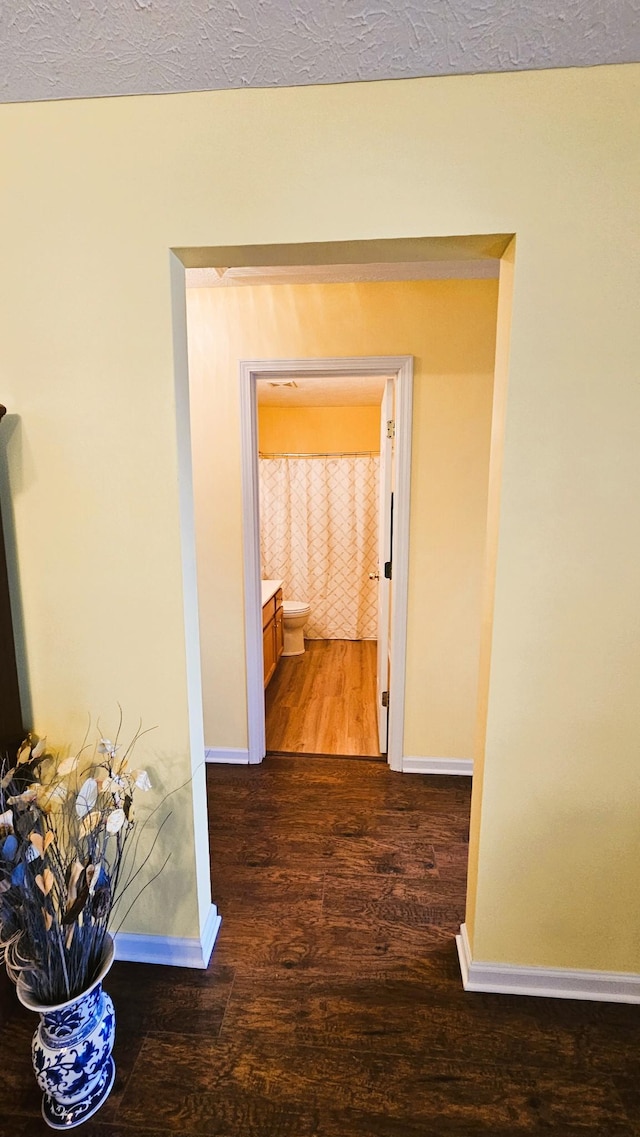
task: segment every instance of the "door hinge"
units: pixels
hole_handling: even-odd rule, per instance
[[[381,702],[383,707],[388,708],[389,706],[389,691],[382,691]]]
[[[384,574],[385,578],[391,580],[392,578],[392,562],[388,561],[384,563]]]
[[[395,438],[395,420],[387,420],[387,438]]]

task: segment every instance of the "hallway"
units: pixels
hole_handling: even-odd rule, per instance
[[[407,1137],[638,1137],[638,1060],[640,1033],[638,1006],[464,993],[453,938],[464,915],[470,780],[395,774],[381,763],[272,757],[261,766],[208,766],[213,895],[224,919],[208,971],[116,962],[105,984],[116,1005],[116,1084],[102,1111],[81,1128],[85,1137]],[[35,1017],[20,1005],[3,972],[0,990],[2,1044],[1,1133],[17,1137],[41,1137],[45,1130],[29,1052]]]

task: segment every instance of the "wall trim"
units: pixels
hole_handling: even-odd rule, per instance
[[[195,938],[150,935],[122,932],[118,932],[115,937],[115,959],[122,961],[177,966],[204,969],[208,966],[221,922],[216,905],[212,903],[200,936]]]
[[[205,747],[205,762],[210,763],[249,764],[249,752],[247,748],[233,748]]]
[[[420,757],[402,756],[402,772],[407,773],[456,775],[473,776],[473,758],[454,758]]]
[[[640,1003],[640,974],[558,968],[534,967],[473,961],[466,926],[463,922],[456,939],[463,984],[465,991],[473,991],[610,1002]]]

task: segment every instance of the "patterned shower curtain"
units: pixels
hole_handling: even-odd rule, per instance
[[[262,576],[266,579],[282,579],[284,598],[309,602],[312,610],[304,635],[313,639],[375,639],[377,632],[377,582],[367,575],[378,568],[378,520],[379,458],[365,455],[343,457],[293,458],[263,458],[259,459]]]

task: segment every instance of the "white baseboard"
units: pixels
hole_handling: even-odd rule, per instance
[[[207,969],[221,922],[216,906],[212,904],[200,937],[190,938],[150,935],[120,932],[115,936],[115,956],[117,960]]]
[[[471,776],[473,772],[473,759],[469,758],[410,757],[402,756],[402,772],[408,773],[458,775]]]
[[[536,967],[473,961],[466,927],[463,923],[456,939],[464,989],[471,991],[611,1002],[640,1003],[640,975],[633,973],[622,973],[588,970]]]
[[[248,749],[236,749],[212,747],[207,747],[205,750],[205,759],[207,763],[249,764],[249,753]]]

